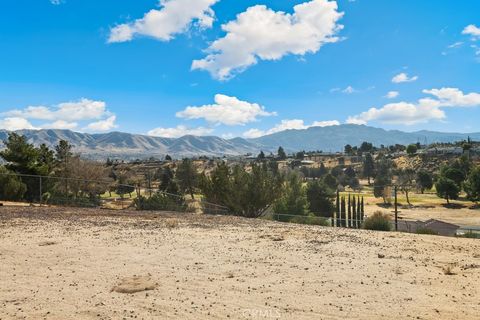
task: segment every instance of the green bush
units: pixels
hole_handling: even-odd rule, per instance
[[[180,211],[184,212],[188,210],[188,206],[185,202],[185,199],[182,197],[176,197],[158,193],[148,197],[141,196],[134,200],[135,207],[139,210],[148,210],[155,211],[153,210],[168,211]]]
[[[364,223],[363,224],[363,228],[369,230],[386,231],[390,231],[391,229],[390,217],[386,214],[379,211],[377,211],[371,216],[365,219]]]
[[[67,206],[80,207],[85,207],[90,208],[97,207],[101,205],[101,201],[99,197],[91,196],[81,196],[75,197],[72,195],[67,196],[60,194],[47,192],[42,195],[42,202],[46,204],[53,205]]]
[[[465,238],[480,239],[480,233],[477,233],[470,231],[464,234],[459,236],[460,237]]]

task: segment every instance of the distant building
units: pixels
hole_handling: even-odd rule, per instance
[[[446,236],[454,236],[457,234],[457,230],[461,227],[460,226],[449,223],[434,219],[430,219],[423,223],[423,228],[434,231],[435,232],[439,235]]]
[[[456,236],[458,231],[461,227],[460,226],[438,220],[434,219],[431,219],[424,222],[417,220],[418,221],[400,220],[398,222],[398,231],[402,232],[415,233],[419,230],[424,229],[430,230],[441,236]]]

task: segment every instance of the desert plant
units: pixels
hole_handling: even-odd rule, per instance
[[[386,231],[390,231],[391,229],[391,221],[390,217],[386,214],[379,211],[377,211],[371,216],[365,219],[363,224],[363,228],[369,230]]]

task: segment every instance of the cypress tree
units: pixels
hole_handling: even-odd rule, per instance
[[[342,197],[341,202],[341,208],[340,221],[340,225],[344,227],[346,226],[346,208],[345,197]],[[344,219],[341,218],[343,217]]]
[[[364,209],[364,197],[362,197],[361,202],[361,221],[363,224],[365,212]]]
[[[347,220],[347,227],[351,227],[351,213],[352,215],[351,208],[351,197],[349,193],[348,199],[348,203]]]
[[[352,203],[352,221],[351,226],[354,228],[356,228],[356,223],[357,225],[356,218],[356,200],[355,196],[353,196]]]
[[[361,201],[360,196],[358,196],[357,207],[357,218],[356,216],[357,222],[357,228],[361,228]]]
[[[340,200],[339,191],[337,191],[336,196],[336,207],[335,211],[336,217],[333,217],[337,219],[335,220],[334,221],[334,226],[340,226]]]

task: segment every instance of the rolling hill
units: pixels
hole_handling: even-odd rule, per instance
[[[202,155],[213,156],[228,156],[243,155],[249,153],[257,154],[260,150],[267,152],[274,152],[282,145],[286,151],[291,152],[302,150],[320,150],[333,152],[341,151],[346,144],[359,145],[365,140],[378,146],[382,144],[387,145],[416,143],[451,142],[463,140],[470,136],[473,140],[480,140],[480,133],[446,133],[429,131],[407,132],[395,130],[388,130],[360,125],[340,125],[327,127],[314,127],[303,130],[288,130],[254,139],[245,139],[241,138],[225,139],[214,136],[185,136],[178,138],[166,138],[118,132],[113,132],[102,134],[91,134],[75,132],[68,130],[21,130],[16,133],[26,136],[29,142],[36,145],[45,144],[50,147],[54,147],[61,140],[67,140],[74,146],[74,150],[89,158],[102,159],[109,157],[128,159],[155,157],[162,157],[167,154],[176,157],[198,156]],[[8,131],[0,130],[0,148],[3,148],[3,142],[8,136]]]

